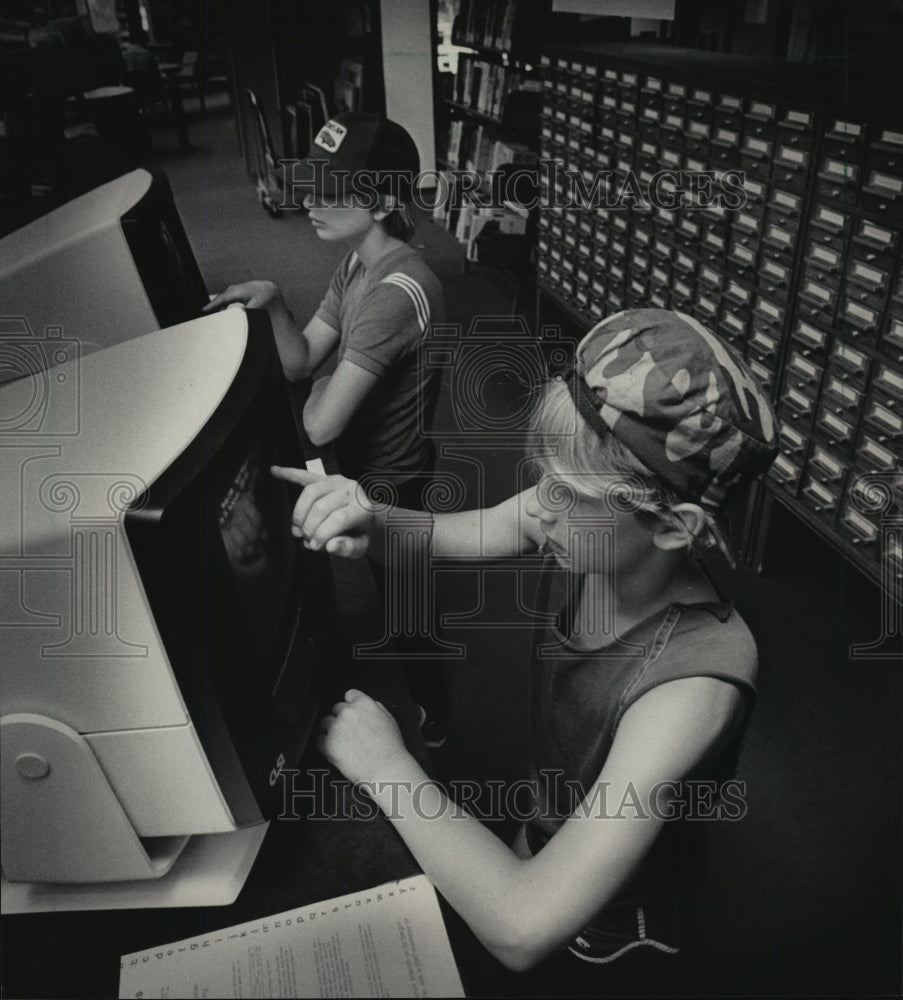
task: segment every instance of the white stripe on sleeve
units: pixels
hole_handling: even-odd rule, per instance
[[[411,299],[414,306],[421,332],[426,333],[429,327],[430,317],[430,311],[428,301],[422,287],[416,280],[401,272],[395,272],[382,279],[382,283],[388,283],[396,285],[405,291]]]

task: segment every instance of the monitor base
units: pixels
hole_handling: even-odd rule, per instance
[[[99,910],[159,908],[227,905],[235,901],[247,878],[269,826],[266,822],[232,832],[193,836],[167,874],[157,879],[93,884],[56,884],[27,882],[11,883],[0,877],[0,908],[4,914]]]

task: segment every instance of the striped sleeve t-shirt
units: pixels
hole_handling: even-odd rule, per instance
[[[337,458],[344,474],[356,479],[368,473],[392,473],[403,476],[431,470],[434,453],[429,436],[439,383],[438,374],[423,364],[421,347],[433,324],[444,322],[444,304],[441,286],[418,252],[406,244],[365,268],[353,251],[338,267],[316,316],[340,333],[337,361],[347,360],[380,378],[336,444]]]

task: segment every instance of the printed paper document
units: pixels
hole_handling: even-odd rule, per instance
[[[358,997],[461,997],[465,995],[452,953],[434,889],[426,877],[420,875],[185,940],[123,956],[121,963],[119,998]]]

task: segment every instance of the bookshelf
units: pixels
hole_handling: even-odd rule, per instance
[[[454,44],[490,54],[498,54],[532,61],[538,53],[542,37],[541,29],[551,10],[551,5],[543,0],[460,0],[451,35]]]
[[[440,5],[439,29],[444,41],[450,39],[455,55],[453,74],[445,73],[446,85],[437,110],[437,162],[443,173],[442,188],[450,193],[448,198],[438,200],[433,220],[448,229],[466,248],[467,261],[492,264],[520,272],[530,267],[533,223],[530,212],[508,197],[498,180],[507,171],[525,167],[535,169],[538,151],[538,114],[541,83],[535,60],[542,20],[549,16],[550,5],[509,0],[450,0]]]

